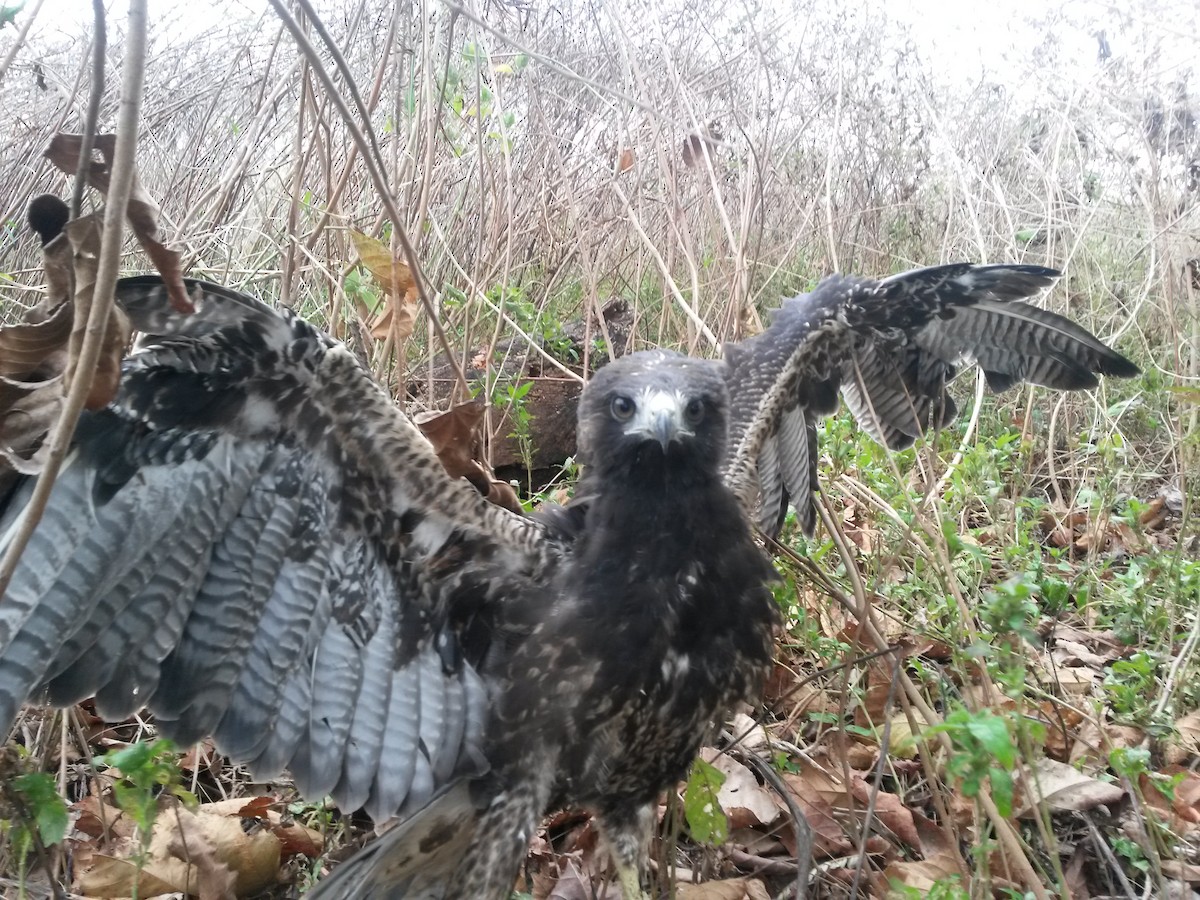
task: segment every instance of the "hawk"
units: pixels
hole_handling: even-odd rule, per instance
[[[997,391],[1025,380],[1063,390],[1095,386],[1098,375],[1132,376],[1138,368],[1072,322],[1023,302],[1058,276],[1041,267],[953,265],[912,271],[880,281],[834,276],[784,304],[765,333],[726,347],[723,361],[649,350],[616,360],[594,375],[579,403],[579,445],[587,471],[571,504],[528,518],[487,503],[467,482],[450,478],[419,431],[347,349],[299,318],[217,285],[188,280],[196,313],[177,314],[154,276],[120,280],[116,297],[143,338],[126,362],[118,399],[81,420],[70,457],[0,605],[0,728],[30,699],[64,706],[94,695],[99,715],[118,720],[148,706],[164,734],[186,744],[210,734],[219,749],[263,779],[289,769],[300,793],[399,824],[334,871],[314,895],[322,898],[445,897],[507,898],[537,818],[552,806],[581,805],[597,813],[627,899],[640,896],[639,874],[655,798],[681,775],[731,703],[755,696],[772,659],[773,571],[752,530],[777,533],[790,502],[811,531],[816,473],[815,421],[835,410],[839,392],[868,434],[895,448],[950,420],[955,408],[945,386],[964,365],[977,364]],[[9,547],[32,489],[26,480],[0,499],[0,550]]]

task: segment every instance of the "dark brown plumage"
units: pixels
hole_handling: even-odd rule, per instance
[[[573,504],[531,520],[489,505],[464,482],[448,478],[422,436],[345,349],[295,317],[218,286],[189,281],[197,313],[174,313],[157,278],[123,279],[117,297],[144,338],[126,366],[119,398],[108,410],[86,415],[48,510],[0,604],[0,726],[32,695],[63,705],[94,694],[100,714],[115,718],[149,705],[165,733],[187,742],[203,734],[261,778],[290,767],[301,792],[402,822],[337,871],[316,893],[325,897],[505,897],[538,816],[555,804],[583,805],[597,812],[618,861],[625,895],[634,897],[649,813],[658,792],[679,777],[731,702],[754,695],[770,660],[772,568],[752,539],[748,516],[774,531],[791,496],[808,528],[815,480],[815,419],[834,409],[839,388],[866,429],[896,447],[954,414],[944,386],[962,363],[977,359],[997,389],[1025,378],[1068,390],[1094,384],[1096,374],[1132,375],[1134,366],[1070,322],[1019,302],[1054,279],[1050,269],[958,266],[915,271],[880,282],[835,277],[784,306],[767,333],[728,348],[725,362],[708,362],[659,351],[625,357],[596,374],[581,400],[580,441],[587,472]],[[2,501],[0,550],[8,545],[30,489],[26,482]]]

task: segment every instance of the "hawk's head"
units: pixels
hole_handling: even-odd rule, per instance
[[[659,471],[665,462],[674,471],[717,475],[723,455],[727,428],[727,391],[718,364],[667,351],[655,350],[630,354],[607,365],[593,376],[580,400],[578,442],[580,459],[599,474],[631,474],[636,471]]]

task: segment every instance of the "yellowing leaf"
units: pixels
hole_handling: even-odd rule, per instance
[[[382,288],[385,297],[368,327],[373,338],[382,341],[393,333],[397,342],[405,341],[412,333],[415,323],[419,296],[415,280],[408,265],[394,257],[390,250],[381,241],[353,229],[350,233],[360,260]]]

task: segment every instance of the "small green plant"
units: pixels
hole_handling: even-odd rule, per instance
[[[943,733],[949,737],[954,748],[947,765],[948,774],[960,783],[964,796],[978,797],[986,781],[990,785],[992,797],[1001,815],[1011,816],[1014,797],[1014,784],[1012,775],[1017,763],[1017,748],[1010,730],[1009,719],[986,710],[974,713],[960,708],[946,718],[943,723],[927,729],[925,735],[932,736]]]
[[[69,821],[66,803],[58,793],[55,779],[47,773],[26,773],[13,778],[5,792],[5,805],[11,807],[11,817],[0,820],[0,833],[6,836],[16,861],[22,887],[27,870],[29,854],[35,846],[48,847],[60,843],[65,837]]]
[[[1140,846],[1132,839],[1122,836],[1114,836],[1111,841],[1112,849],[1126,860],[1127,864],[1134,870],[1144,873],[1150,872],[1151,865]]]
[[[576,363],[580,360],[572,340],[565,332],[560,321],[545,314],[517,288],[498,287],[488,290],[488,296],[497,306],[501,307],[524,332],[540,339],[543,347],[547,353],[564,362]]]
[[[512,429],[508,436],[516,440],[526,469],[528,480],[532,482],[532,468],[533,450],[531,426],[532,416],[527,407],[526,398],[533,384],[532,380],[518,384],[510,381],[505,383],[503,391],[499,395],[499,402],[507,407]]]
[[[190,809],[199,805],[196,797],[183,786],[182,774],[176,758],[176,749],[170,740],[160,739],[153,742],[139,742],[96,758],[97,764],[119,770],[119,777],[113,782],[113,794],[116,805],[137,825],[141,846],[135,861],[140,865],[148,848],[158,809],[158,797],[164,793],[174,796]]]
[[[1157,676],[1161,660],[1153,654],[1139,650],[1126,659],[1114,661],[1106,674],[1103,685],[1106,696],[1115,716],[1126,721],[1144,725],[1152,724],[1145,720],[1154,706],[1153,701],[1160,689]]]
[[[697,758],[693,763],[686,785],[684,797],[684,814],[692,837],[699,842],[719,846],[728,839],[729,826],[728,819],[718,801],[718,795],[726,776],[713,765]]]
[[[344,290],[348,298],[362,303],[365,308],[372,313],[377,311],[381,298],[380,292],[371,279],[359,268],[354,268],[346,274],[343,284]]]
[[[1032,644],[1038,640],[1033,626],[1039,614],[1038,604],[1033,600],[1037,587],[1027,573],[1021,573],[1002,582],[986,595],[984,604],[980,612],[980,619],[997,635],[1016,635]]]

